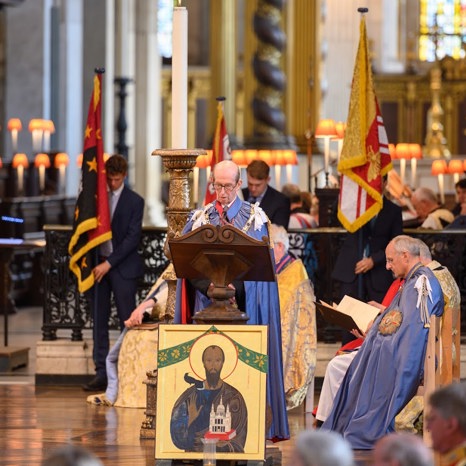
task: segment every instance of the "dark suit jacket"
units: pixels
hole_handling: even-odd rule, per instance
[[[111,264],[112,268],[118,270],[122,277],[129,279],[141,277],[143,273],[143,261],[137,251],[140,243],[142,225],[144,209],[144,199],[125,185],[118,201],[112,220],[112,239],[113,251],[107,260]]]
[[[384,197],[383,200],[383,206],[372,226],[370,221],[362,227],[363,241],[363,247],[369,244],[369,254],[372,258],[374,262],[374,268],[364,275],[364,280],[370,280],[372,288],[380,291],[387,290],[394,279],[390,271],[386,270],[386,264],[385,249],[389,242],[396,236],[402,234],[402,215],[401,208]],[[334,270],[331,276],[335,279],[345,283],[350,283],[356,280],[357,276],[354,271],[355,265],[362,257],[359,256],[359,247],[358,245],[359,231],[348,235],[337,258]]]
[[[268,186],[266,192],[259,206],[264,210],[271,222],[271,223],[283,226],[284,228],[288,229],[290,214],[290,199],[269,185]],[[250,194],[248,188],[243,188],[242,191],[244,200],[248,201]]]

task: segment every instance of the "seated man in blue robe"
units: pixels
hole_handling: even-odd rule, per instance
[[[443,312],[444,302],[441,287],[431,270],[421,264],[419,260],[419,243],[416,239],[401,235],[394,238],[386,248],[387,269],[392,271],[395,278],[404,278],[405,282],[384,312],[376,318],[366,337],[365,341],[349,368],[337,393],[332,411],[321,428],[339,432],[349,441],[354,449],[372,449],[376,441],[385,435],[395,430],[395,417],[416,393],[421,380],[424,362],[431,315],[441,316]]]
[[[267,434],[267,438],[275,440],[289,439],[289,431],[284,390],[281,342],[280,311],[277,282],[233,282],[236,292],[236,301],[240,309],[246,312],[249,317],[248,324],[268,326],[268,345],[269,371],[267,375],[267,404],[271,407],[272,420],[271,425]],[[268,227],[270,223],[265,213],[258,205],[243,201],[237,195],[241,188],[240,169],[234,162],[226,160],[216,164],[213,170],[213,184],[217,197],[216,201],[190,213],[183,234],[189,232],[206,224],[217,225],[221,226],[228,223],[257,240],[269,236]],[[204,281],[194,283],[197,289],[194,312],[201,310],[210,302],[207,297],[207,291],[209,284]],[[177,289],[175,316],[175,323],[188,323],[189,319],[182,304],[182,287],[179,282]]]

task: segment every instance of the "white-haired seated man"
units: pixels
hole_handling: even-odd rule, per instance
[[[273,245],[280,303],[284,381],[287,409],[291,409],[300,405],[305,399],[308,389],[313,380],[316,363],[316,348],[317,344],[314,293],[312,283],[309,279],[305,268],[301,260],[293,258],[288,252],[289,244],[289,236],[284,227],[272,224],[270,230],[270,234]]]

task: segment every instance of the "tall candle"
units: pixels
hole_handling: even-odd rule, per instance
[[[17,152],[18,140],[18,130],[16,129],[12,129],[11,131],[12,143],[12,147],[13,153],[15,153]]]
[[[34,153],[37,153],[41,151],[42,145],[42,139],[43,131],[40,129],[34,129],[32,132],[32,144]]]
[[[60,193],[64,194],[65,190],[66,170],[66,166],[63,164],[58,167],[59,173],[59,185]]]
[[[17,168],[17,174],[18,180],[17,178],[18,184],[18,192],[19,194],[23,194],[24,182],[24,167],[21,165],[20,164]]]
[[[187,97],[188,67],[187,53],[188,45],[188,13],[185,7],[179,6],[174,8],[173,13],[172,52],[172,148],[183,149],[187,149],[187,129],[188,101]]]
[[[276,166],[275,164],[275,184],[276,189],[280,190],[281,176],[281,166],[277,164]]]
[[[330,137],[325,137],[324,140],[325,145],[324,146],[324,168],[326,175],[329,171],[330,153]]]
[[[400,174],[401,182],[403,186],[405,185],[405,181],[406,165],[406,160],[405,158],[401,158],[400,161]]]
[[[43,149],[45,152],[49,152],[50,150],[50,142],[51,132],[48,130],[44,130],[43,135]]]
[[[287,164],[286,167],[287,183],[289,183],[289,185],[292,181],[292,166],[291,164]]]
[[[444,204],[445,202],[444,183],[444,175],[442,174],[438,174],[438,181],[440,198],[441,204]]]
[[[39,186],[42,194],[45,189],[45,167],[44,165],[40,165],[38,168],[39,172]]]
[[[411,161],[411,186],[413,189],[416,188],[416,176],[417,164],[417,160],[416,158],[412,158]]]

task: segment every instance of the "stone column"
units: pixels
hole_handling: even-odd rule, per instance
[[[212,133],[213,133],[216,120],[217,104],[214,97],[225,96],[227,99],[224,111],[228,132],[233,135],[235,132],[235,109],[234,98],[236,94],[237,61],[236,58],[236,0],[215,0],[210,2],[210,36],[215,42],[215,46],[210,48],[211,78],[211,94],[210,109]]]
[[[166,225],[165,208],[162,202],[162,176],[161,160],[157,157],[150,157],[153,147],[162,147],[161,122],[161,60],[157,48],[157,3],[144,0],[136,0],[136,29],[135,80],[137,85],[132,86],[135,92],[136,112],[136,117],[134,121],[135,133],[134,156],[134,170],[135,184],[146,199],[146,213],[144,223],[159,226]]]

